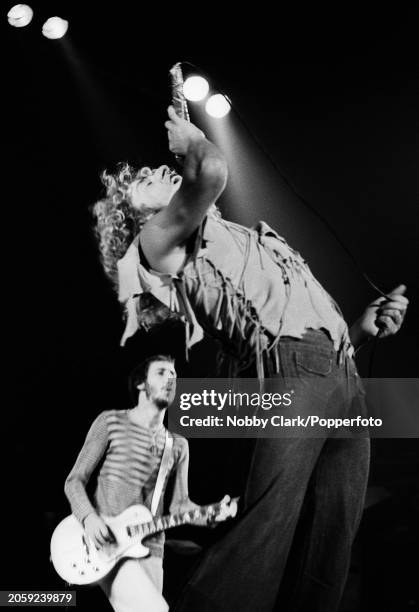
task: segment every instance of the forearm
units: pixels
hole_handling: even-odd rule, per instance
[[[189,457],[189,446],[187,440],[180,437],[175,443],[179,445],[177,449],[178,456],[173,468],[175,471],[175,477],[170,506],[169,511],[172,513],[180,512],[182,508],[190,507],[192,503],[189,498],[188,479]]]
[[[225,188],[228,173],[226,161],[220,150],[213,144],[204,138],[190,142],[184,162],[181,187],[169,206],[167,211],[169,215],[173,215],[171,220],[172,226],[179,228],[181,239],[186,237],[200,224],[210,208],[217,200]]]
[[[75,517],[82,523],[89,514],[96,511],[86,492],[85,483],[71,472],[65,483],[64,491],[71,507],[71,510]]]
[[[371,336],[366,333],[363,329],[360,323],[360,320],[356,320],[349,329],[349,336],[352,344],[357,351],[361,346],[367,343]]]
[[[191,140],[187,149],[183,167],[183,183],[186,187],[190,185],[196,185],[200,183],[214,183],[222,191],[225,185],[227,178],[227,164],[224,156],[218,147],[202,136],[202,137]]]

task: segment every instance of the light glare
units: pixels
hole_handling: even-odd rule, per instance
[[[207,81],[203,77],[199,76],[191,76],[186,79],[183,86],[183,92],[187,100],[192,101],[198,101],[203,100],[207,96],[209,89],[209,85]]]
[[[58,39],[63,37],[67,31],[69,22],[59,17],[50,17],[44,24],[42,30],[43,35],[49,39]]]
[[[205,108],[207,113],[212,117],[217,118],[221,118],[225,116],[230,112],[231,106],[229,102],[224,95],[220,94],[215,94],[210,97],[207,102]]]
[[[12,7],[9,11],[7,15],[9,24],[15,27],[24,27],[28,25],[31,21],[33,17],[33,11],[31,7],[27,5],[23,4],[19,4]]]

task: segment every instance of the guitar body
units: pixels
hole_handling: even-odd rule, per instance
[[[105,546],[100,550],[96,550],[95,546],[87,537],[82,526],[74,515],[70,515],[60,522],[54,531],[51,540],[51,560],[55,569],[62,579],[71,584],[82,585],[94,583],[107,575],[119,560],[125,557],[140,558],[147,556],[149,552],[148,548],[144,546],[139,538],[133,539],[129,534],[128,527],[149,522],[153,518],[150,511],[144,506],[136,505],[128,508],[116,517],[102,517],[111,530],[115,537],[116,542]]]

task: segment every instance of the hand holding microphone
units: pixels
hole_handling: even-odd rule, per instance
[[[188,111],[187,102],[183,92],[183,83],[184,85],[183,75],[180,62],[177,62],[169,71],[171,83],[172,97],[172,107],[177,117],[182,119],[187,122],[190,120]],[[178,143],[171,141],[170,129],[169,131],[169,149],[173,152],[179,165],[183,165],[183,158],[186,152],[179,152],[179,148]],[[170,112],[169,113],[169,118],[172,119]],[[168,122],[166,122],[166,128],[167,126]]]
[[[360,331],[360,335],[366,339],[373,337],[379,338],[379,339],[396,334],[399,330],[403,322],[405,316],[409,301],[404,295],[406,289],[406,285],[399,285],[384,297],[380,297],[369,304],[360,318],[356,323]]]
[[[178,116],[173,106],[169,106],[168,111],[169,120],[164,123],[168,131],[169,149],[178,157],[184,157],[186,154],[189,146],[193,143],[205,138],[204,133],[192,123]]]
[[[404,295],[406,289],[406,285],[399,285],[388,294],[388,298],[381,297],[369,306],[375,310],[375,319],[374,324],[380,331],[376,334],[378,338],[386,337],[397,333],[401,326],[405,315],[409,301]]]
[[[171,68],[169,72],[171,81],[172,97],[172,105],[177,115],[184,120],[189,121],[189,115],[188,111],[187,102],[183,92],[183,83],[184,85],[183,75],[180,61]]]

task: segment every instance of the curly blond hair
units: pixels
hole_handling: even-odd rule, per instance
[[[117,272],[117,263],[125,254],[132,241],[147,221],[157,211],[145,206],[140,210],[135,209],[130,202],[129,189],[133,181],[146,179],[141,169],[136,170],[126,163],[122,163],[118,165],[116,174],[111,174],[106,171],[102,172],[101,179],[106,189],[106,196],[94,204],[92,208],[92,213],[96,220],[94,231],[97,238],[102,264],[106,273],[116,290],[118,285]]]

